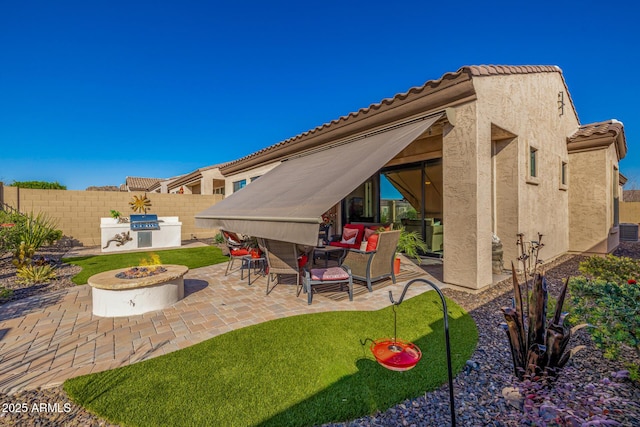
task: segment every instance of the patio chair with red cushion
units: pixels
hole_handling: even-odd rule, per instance
[[[364,251],[357,249],[349,249],[345,257],[342,262],[342,267],[350,267],[353,277],[366,282],[369,292],[372,292],[372,283],[379,280],[390,277],[395,284],[396,280],[393,266],[398,242],[401,230],[382,232],[371,236],[367,243],[367,247]]]
[[[241,259],[249,255],[250,255],[252,247],[252,239],[245,239],[241,238],[235,233],[224,230],[220,230],[224,238],[229,254],[229,259],[225,273],[225,276],[232,272],[233,263],[237,259]]]

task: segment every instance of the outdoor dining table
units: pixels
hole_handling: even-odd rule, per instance
[[[315,264],[317,258],[324,258],[325,262],[325,268],[329,267],[328,266],[328,262],[330,258],[332,253],[336,253],[340,252],[339,257],[343,254],[345,248],[333,246],[323,246],[314,248],[313,255],[313,264]]]
[[[255,257],[248,255],[242,258],[241,275],[241,280],[244,280],[244,271],[247,270],[248,276],[248,285],[252,285],[251,278],[251,270],[253,269],[256,279],[258,274],[264,274],[266,262],[266,257]]]

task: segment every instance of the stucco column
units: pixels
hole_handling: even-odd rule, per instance
[[[443,197],[444,223],[444,282],[475,289],[491,284],[492,280],[491,265],[491,167],[490,160],[491,152],[490,127],[487,127],[486,139],[479,134],[476,113],[476,104],[472,103],[456,108],[456,126],[447,125],[444,130],[443,141]],[[486,144],[477,143],[486,140]]]

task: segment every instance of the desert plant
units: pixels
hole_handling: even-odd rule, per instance
[[[402,252],[407,256],[415,259],[419,263],[421,262],[420,253],[429,250],[427,245],[418,234],[416,231],[408,232],[403,228],[401,228],[401,232],[399,238],[397,246],[397,252]]]
[[[640,260],[624,257],[619,257],[609,254],[605,257],[593,256],[580,263],[579,269],[582,273],[589,277],[620,284],[625,283],[629,280],[640,280]]]
[[[115,219],[116,219],[120,218],[121,214],[119,211],[115,210],[111,209],[113,210],[110,210],[110,216]]]
[[[29,285],[47,283],[56,277],[56,272],[54,267],[48,264],[37,265],[33,264],[29,264],[18,269],[16,274],[18,283]]]
[[[619,283],[599,279],[589,280],[583,277],[571,279],[570,288],[572,297],[571,301],[576,318],[593,326],[588,330],[596,346],[603,350],[605,358],[618,359],[623,351],[635,351],[636,360],[640,360],[640,285],[633,279]],[[632,377],[636,380],[638,379],[638,364],[627,366],[632,373]]]
[[[13,291],[11,289],[3,288],[5,287],[0,287],[0,301],[6,300],[10,299],[13,295]]]
[[[225,242],[225,240],[223,234],[220,232],[219,232],[215,235],[214,240],[214,242],[218,244],[221,244]]]
[[[42,213],[35,215],[32,213],[24,215],[23,222],[19,229],[18,235],[20,242],[14,251],[13,263],[18,269],[30,263],[31,259],[37,250],[44,244],[61,237],[61,233],[56,228],[55,222],[46,215]]]
[[[578,347],[570,352],[565,352],[572,332],[585,325],[580,325],[572,329],[565,320],[566,314],[562,310],[567,292],[568,278],[565,282],[555,306],[555,311],[551,320],[547,324],[548,288],[545,276],[537,271],[538,259],[538,252],[542,246],[539,239],[529,250],[524,245],[522,235],[518,235],[522,255],[519,259],[523,265],[525,280],[531,275],[533,284],[530,294],[528,281],[525,282],[527,306],[526,313],[524,307],[522,290],[518,280],[515,267],[512,262],[512,278],[514,289],[514,298],[512,306],[501,308],[507,322],[500,325],[505,331],[509,341],[515,374],[520,380],[529,377],[534,378],[541,375],[555,377],[571,356],[582,347]]]

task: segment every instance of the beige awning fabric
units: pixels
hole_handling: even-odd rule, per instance
[[[318,238],[318,226],[322,220],[321,215],[364,182],[442,117],[442,113],[408,124],[338,145],[331,146],[312,153],[288,159],[258,179],[195,216],[197,228],[219,228],[252,236],[316,246]]]

